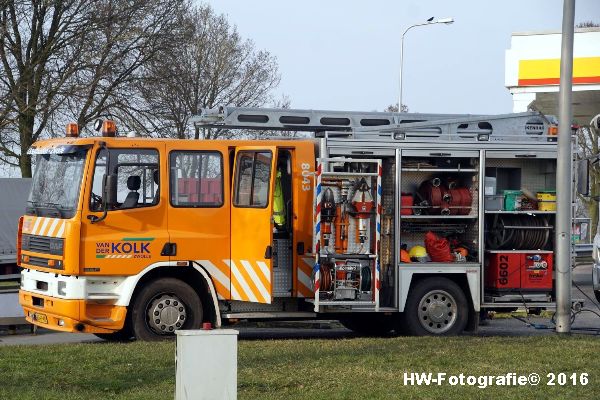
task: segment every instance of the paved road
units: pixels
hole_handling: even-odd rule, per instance
[[[258,327],[253,324],[239,324],[234,327],[240,331],[240,340],[279,339],[325,338],[335,339],[355,337],[355,334],[336,323],[330,324],[321,322],[307,324],[303,323],[298,326],[291,324],[277,324],[277,326],[266,326],[262,324]],[[41,330],[35,335],[27,333],[16,335],[0,335],[0,346],[5,345],[50,344],[98,342],[102,340],[90,334],[57,333]],[[505,319],[495,319],[480,327],[478,336],[518,336],[541,335],[553,335],[554,331],[550,329],[536,329],[519,320],[512,318]],[[591,266],[585,265],[576,267],[573,274],[573,299],[584,299],[584,308],[600,313],[600,308],[577,289],[576,285],[584,291],[590,298],[595,300],[591,286]],[[580,334],[596,334],[596,331],[585,331],[580,329],[590,327],[600,331],[600,317],[589,312],[582,312],[577,316],[573,326],[573,332]],[[531,317],[529,321],[552,328],[552,322],[547,318]]]

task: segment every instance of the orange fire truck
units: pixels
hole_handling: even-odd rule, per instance
[[[77,125],[69,125],[66,137],[35,142],[30,151],[36,157],[32,191],[19,226],[18,259],[23,270],[20,297],[28,322],[54,330],[93,333],[108,339],[157,339],[210,322],[215,326],[243,319],[337,319],[358,332],[383,333],[404,329],[414,334],[453,334],[476,328],[480,311],[487,309],[512,309],[524,304],[535,309],[556,307],[552,271],[556,145],[556,128],[547,117],[534,113],[487,116],[344,112],[234,108],[207,110],[194,121],[205,129],[312,131],[311,139],[237,140],[174,140],[118,136],[114,121],[103,120],[101,137],[79,137]]]

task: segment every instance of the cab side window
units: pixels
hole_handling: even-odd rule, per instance
[[[238,153],[236,164],[236,173],[234,201],[234,205],[238,207],[250,207],[263,208],[268,206],[272,153],[264,151],[243,151]]]
[[[110,149],[110,157],[108,157],[107,150],[104,149],[98,152],[94,173],[90,203],[90,210],[99,212],[102,208],[102,187],[104,175],[109,171],[117,176],[117,203],[108,205],[110,210],[138,208],[159,204],[159,160],[158,151],[149,149]],[[110,163],[107,168],[107,159]]]
[[[174,151],[170,153],[170,200],[173,207],[221,207],[223,204],[223,162],[221,153],[217,152],[195,151]]]

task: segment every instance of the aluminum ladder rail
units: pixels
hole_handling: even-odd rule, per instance
[[[511,114],[489,115],[439,114],[376,112],[354,112],[315,110],[223,107],[212,109],[206,109],[198,116],[192,117],[192,122],[197,126],[205,128],[229,129],[311,131],[317,134],[327,132],[328,137],[345,137],[355,139],[367,139],[375,141],[395,141],[400,140],[413,141],[469,141],[520,140],[547,141],[548,127],[553,124],[554,117],[547,117],[538,112],[530,112]]]
[[[390,112],[367,112],[285,109],[259,108],[229,107],[219,107],[212,109],[203,109],[201,114],[191,118],[190,122],[199,127],[225,129],[281,130],[322,132],[327,131],[352,131],[360,128],[393,126],[406,123],[438,120],[452,118],[469,117],[469,115],[455,114],[398,113]]]
[[[549,142],[549,128],[554,125],[549,118],[537,112],[519,113],[479,116],[463,116],[427,121],[404,123],[388,127],[368,128],[361,128],[354,131],[351,138],[375,141],[435,141],[537,141]],[[340,135],[334,132],[333,137]]]

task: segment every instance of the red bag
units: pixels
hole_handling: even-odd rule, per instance
[[[454,258],[451,253],[450,246],[448,239],[441,237],[430,231],[425,235],[425,244],[426,250],[432,262],[454,262]]]

